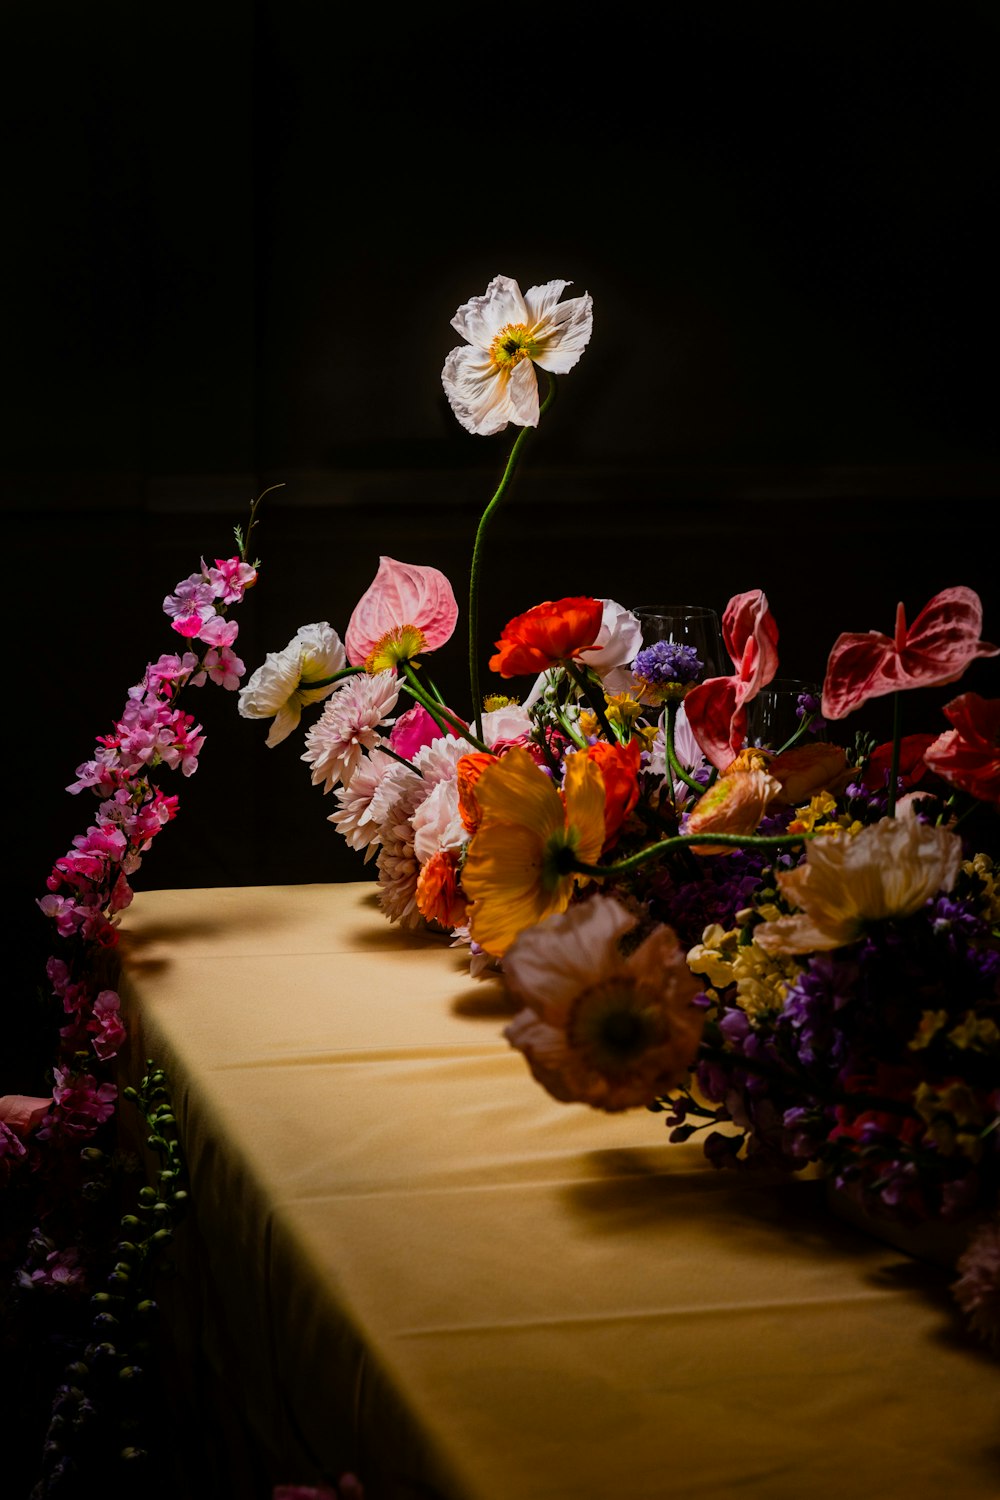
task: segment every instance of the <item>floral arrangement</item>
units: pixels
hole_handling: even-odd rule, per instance
[[[441,378],[456,418],[474,435],[521,429],[474,540],[468,603],[470,705],[464,715],[442,700],[427,663],[455,632],[459,609],[450,582],[435,568],[384,557],[341,636],[327,621],[305,626],[253,674],[238,697],[243,716],[272,719],[267,744],[283,741],[315,707],[301,754],[315,784],[334,797],[333,826],[375,868],[379,901],[389,921],[438,930],[468,949],[473,973],[499,969],[517,1009],[504,1034],[553,1097],[612,1111],[641,1107],[664,1112],[674,1141],[703,1134],[705,1154],[719,1167],[821,1171],[847,1192],[904,1222],[962,1222],[971,1235],[954,1292],[976,1333],[1000,1349],[1000,700],[960,691],[923,732],[902,736],[900,704],[908,693],[957,682],[974,662],[1000,654],[982,635],[982,603],[970,588],[944,587],[909,625],[900,604],[893,632],[844,632],[832,644],[821,688],[793,695],[798,719],[778,741],[755,729],[755,705],[777,690],[779,632],[763,590],[752,588],[714,609],[685,610],[667,626],[606,598],[574,597],[538,603],[508,621],[488,662],[494,690],[481,690],[477,595],[486,533],[527,440],[591,338],[591,298],[563,299],[563,280],[526,290],[499,276],[452,319],[465,342],[447,357]],[[897,711],[892,741],[881,745],[864,729],[837,740],[845,720],[882,695],[893,695]]]

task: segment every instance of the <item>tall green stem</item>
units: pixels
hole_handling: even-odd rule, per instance
[[[892,753],[889,779],[887,812],[890,817],[894,817],[897,794],[897,786],[900,762],[902,717],[901,694],[897,691],[894,695],[894,712]]]
[[[470,693],[473,722],[482,728],[482,703],[479,674],[479,580],[486,529],[508,488],[528,436],[534,430],[529,427],[522,427],[514,443],[498,488],[481,516],[474,543],[470,575],[469,596],[469,657]],[[547,372],[548,391],[539,411],[539,420],[551,406],[555,398],[556,384],[554,377]]]
[[[674,737],[677,712],[679,705],[677,701],[668,701],[666,705],[664,741],[667,764],[672,774],[701,796],[706,789],[704,784],[698,781],[682,767],[676,753]]]

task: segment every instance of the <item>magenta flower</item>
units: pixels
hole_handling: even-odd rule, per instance
[[[725,770],[745,742],[747,719],[746,704],[773,679],[778,667],[778,631],[763,591],[755,590],[732,597],[726,609],[722,623],[723,640],[736,670],[733,676],[712,678],[692,688],[684,699],[684,709],[691,731],[706,757],[720,770]]]
[[[980,639],[983,609],[978,594],[962,586],[942,590],[930,600],[911,626],[907,627],[903,603],[898,603],[894,638],[878,632],[844,633],[837,638],[829,656],[822,698],[822,715],[828,719],[843,719],[869,699],[907,688],[940,686],[959,679],[975,658],[1000,655],[1000,648]]]
[[[444,574],[435,568],[406,564],[382,555],[376,578],[356,606],[347,629],[345,640],[348,661],[355,666],[364,666],[369,673],[396,668],[399,664],[424,652],[436,650],[450,639],[457,621],[458,607],[450,584]]]

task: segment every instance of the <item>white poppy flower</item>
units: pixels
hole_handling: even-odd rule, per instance
[[[302,707],[322,700],[335,691],[335,682],[316,689],[300,690],[300,680],[321,680],[343,670],[346,660],[344,648],[338,635],[326,621],[300,627],[292,641],[280,652],[267,654],[263,665],[253,674],[239,694],[238,709],[241,716],[251,718],[275,718],[265,743],[272,748],[286,738],[299,724]]]
[[[592,327],[592,300],[589,294],[562,302],[558,300],[569,282],[556,280],[521,293],[517,281],[498,275],[490,283],[484,296],[475,297],[459,308],[451,324],[468,342],[448,355],[441,375],[447,398],[460,423],[470,432],[487,436],[502,431],[510,421],[520,426],[538,426],[539,403],[535,364],[554,374],[566,373],[577,363],[590,338]]]

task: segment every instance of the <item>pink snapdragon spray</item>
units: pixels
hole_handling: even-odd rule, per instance
[[[93,758],[79,766],[69,792],[91,791],[100,801],[95,820],[54,863],[38,905],[67,946],[67,957],[53,956],[47,964],[48,979],[65,1015],[53,1099],[37,1138],[87,1138],[112,1114],[117,1090],[112,1082],[98,1082],[87,1069],[94,1061],[107,1062],[116,1056],[126,1038],[118,993],[93,977],[93,954],[118,942],[117,916],[132,900],[130,881],[155,837],[177,812],[177,797],[164,795],[150,780],[161,767],[193,775],[205,740],[201,727],[176,701],[182,689],[212,681],[228,690],[236,689],[246,668],[233,649],[239,626],[225,616],[257,579],[256,569],[242,553],[207,566],[179,583],[162,605],[175,631],[185,640],[184,652],[163,654],[147,666],[141,681],[128,691],[123,711],[108,733],[98,737]]]

